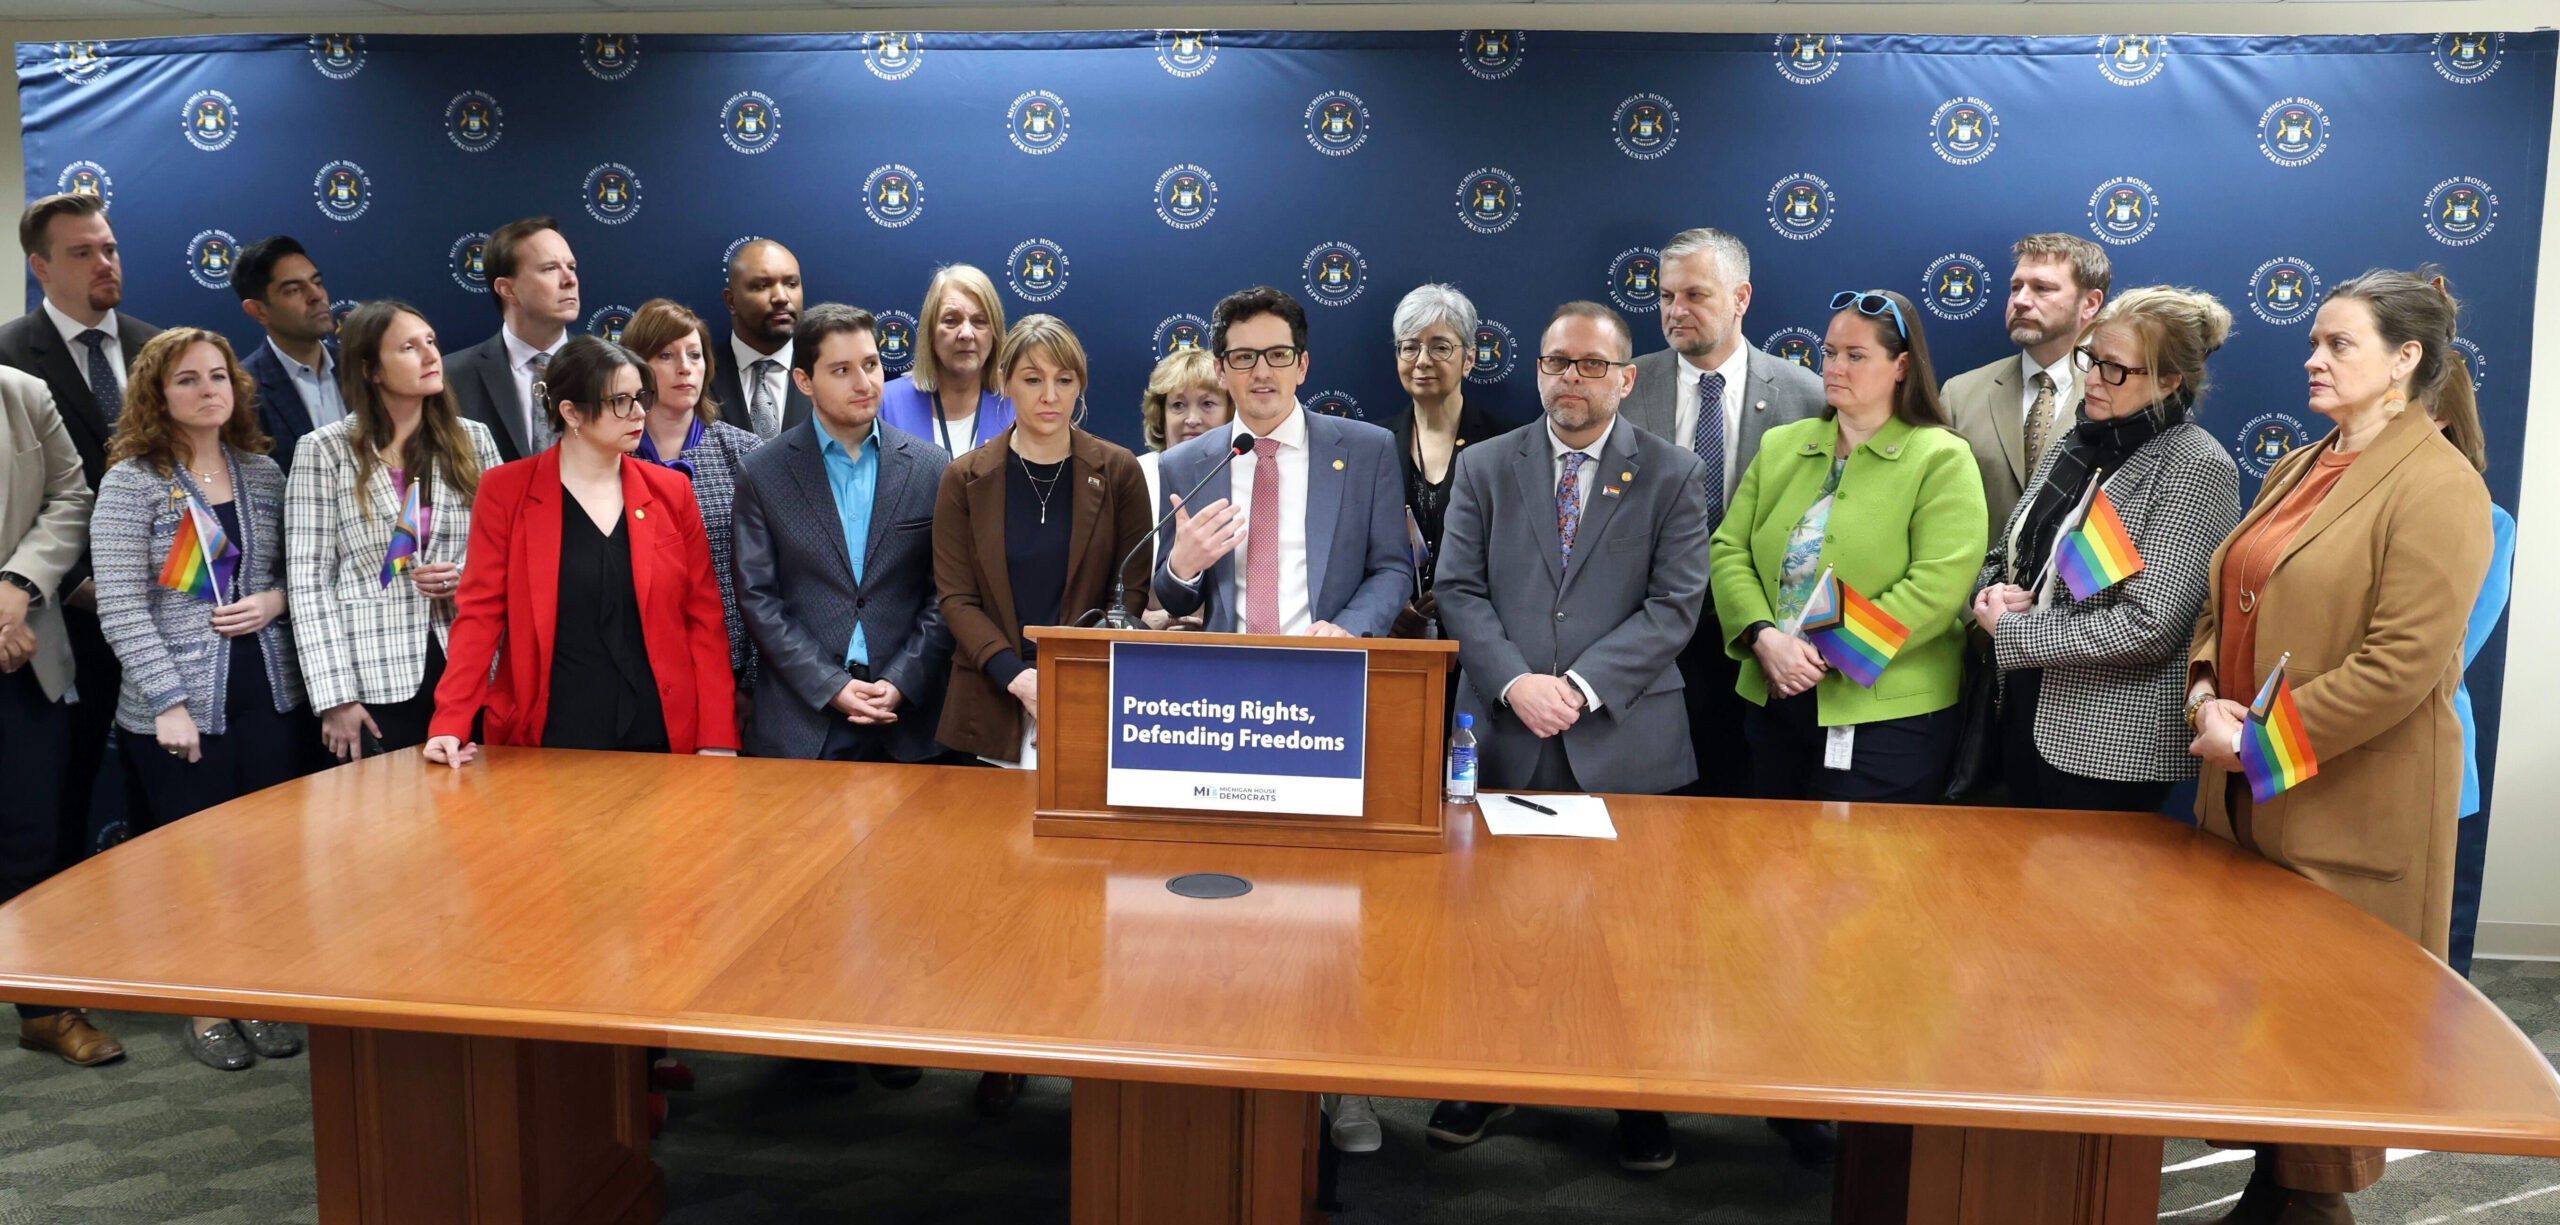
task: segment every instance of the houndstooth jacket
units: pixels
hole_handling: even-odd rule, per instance
[[[384,585],[380,573],[401,505],[387,465],[377,465],[362,491],[357,491],[352,416],[314,430],[299,441],[285,496],[285,578],[305,684],[316,712],[352,702],[391,704],[415,698],[421,684],[430,632],[441,642],[450,628],[453,602],[429,600],[404,576]],[[432,517],[419,563],[464,562],[472,507],[439,467],[430,497]],[[461,420],[484,473],[501,462],[492,435],[480,422]]]
[[[746,458],[765,443],[757,434],[723,422],[708,424],[702,442],[678,457],[692,466],[691,482],[707,538],[720,591],[730,646],[731,663],[740,693],[752,692],[757,673],[755,650],[738,613],[734,582],[732,516],[738,474]]]
[[[2229,455],[2210,433],[2190,422],[2166,429],[2101,478],[2144,562],[2142,571],[2084,601],[2074,601],[2058,580],[2048,608],[2000,616],[1993,639],[2000,671],[2039,668],[2044,672],[2033,733],[2037,750],[2053,767],[2091,778],[2114,781],[2171,781],[2195,777],[2196,761],[2187,751],[2193,736],[2183,721],[2188,649],[2196,619],[2209,588],[2211,556],[2240,519],[2237,471]],[[2007,522],[1994,540],[1975,589],[2006,580],[2009,544],[2042,490],[2061,447],[2050,447]]]

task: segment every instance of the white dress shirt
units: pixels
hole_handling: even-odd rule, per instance
[[[2021,350],[2022,384],[2019,405],[2019,419],[2023,425],[2037,397],[2035,377],[2039,372],[2048,373],[2055,384],[2054,399],[2056,406],[2056,436],[2065,431],[2072,421],[2062,413],[2061,406],[2067,402],[2076,373],[2070,355],[2049,367],[2039,365],[2035,357]]]
[[[1307,634],[1313,622],[1309,581],[1307,525],[1309,453],[1305,409],[1301,406],[1293,409],[1267,436],[1279,443],[1275,460],[1279,474],[1278,633],[1290,635]],[[1250,521],[1258,457],[1248,452],[1230,465],[1231,501],[1243,510]],[[1229,555],[1233,565],[1236,620],[1239,630],[1246,623],[1249,540]],[[1255,437],[1240,415],[1231,424],[1231,437]]]
[[[1721,505],[1729,505],[1738,475],[1741,412],[1748,372],[1749,344],[1737,341],[1733,353],[1720,365],[1711,369],[1697,366],[1684,356],[1679,356],[1674,367],[1679,375],[1676,424],[1677,436],[1669,441],[1684,448],[1692,446],[1702,396],[1698,385],[1701,374],[1720,373],[1724,376],[1721,404],[1724,437]]]
[[[76,338],[89,328],[71,318],[47,298],[40,298],[42,306],[71,352],[75,366],[87,382],[90,375],[88,364],[90,348]],[[125,391],[127,380],[126,362],[119,339],[119,322],[115,310],[109,309],[95,326],[105,333],[106,338],[100,349],[110,366],[120,392]]]
[[[1604,479],[1602,468],[1606,445],[1618,421],[1614,417],[1587,447],[1571,447],[1555,433],[1552,422],[1548,423],[1547,430],[1551,452],[1551,484],[1560,493],[1565,471],[1565,459],[1568,454],[1580,453],[1587,457],[1578,476],[1577,491],[1578,512],[1587,514],[1594,487]],[[1563,675],[1582,693],[1586,709],[1597,713],[1602,704],[1595,691],[1577,672],[1569,669]],[[1509,692],[1521,677],[1514,677],[1504,685],[1498,700],[1509,706]],[[1693,403],[1688,412],[1689,421],[1695,422],[1695,408]],[[1580,553],[1585,542],[1577,538],[1576,551]],[[1560,539],[1555,546],[1561,552]]]
[[[509,372],[518,393],[518,407],[525,413],[524,438],[537,441],[546,435],[548,428],[545,416],[535,399],[533,387],[536,377],[532,359],[538,354],[555,356],[567,339],[566,329],[549,347],[539,349],[517,337],[510,327],[501,326],[502,343],[508,356]]]
[[[303,364],[284,352],[270,336],[268,346],[282,365],[306,409],[313,429],[331,424],[347,415],[334,361],[325,343],[321,348],[321,366],[317,369]]]
[[[770,394],[778,423],[786,410],[791,366],[794,354],[792,341],[787,340],[771,354],[762,354],[750,347],[733,331],[732,342],[735,376],[743,397],[738,403],[736,417],[731,423],[752,430],[752,410],[757,394],[754,364],[760,361],[772,361],[778,364],[765,377],[765,385]]]

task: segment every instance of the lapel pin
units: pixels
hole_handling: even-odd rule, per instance
[[[1766,401],[1756,401],[1754,404],[1754,411],[1765,411],[1767,407]]]
[[[1898,455],[1899,448],[1898,445],[1888,445],[1885,449],[1885,453],[1889,456],[1893,456]]]
[[[1100,488],[1102,483],[1097,475],[1089,475],[1087,484],[1091,487]]]
[[[1344,470],[1346,465],[1344,461],[1340,459],[1332,460],[1332,466],[1334,470],[1339,471]]]
[[[1633,477],[1632,471],[1623,471],[1620,478],[1621,481],[1632,481]]]
[[[633,513],[633,517],[638,520],[645,520],[646,514],[644,508],[634,508]]]
[[[1620,485],[1613,484],[1603,484],[1602,495],[1606,497],[1619,497],[1622,492]]]

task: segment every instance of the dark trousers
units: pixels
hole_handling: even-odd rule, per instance
[[[97,781],[108,760],[110,735],[121,682],[121,667],[93,612],[66,605],[62,608],[65,633],[73,652],[79,701],[70,705],[59,818],[60,826],[55,843],[56,867],[68,868],[90,854],[90,824]],[[140,804],[129,796],[124,817],[128,823],[139,817]]]
[[[2001,712],[2000,745],[2009,804],[2014,807],[2059,810],[2087,810],[2158,813],[2173,783],[2165,781],[2116,781],[2099,779],[2058,769],[2044,759],[2034,742],[2034,725],[2040,698],[2041,670],[2032,669],[2009,672],[2003,679],[2005,690]]]
[[[71,728],[73,707],[46,698],[31,665],[0,676],[0,777],[9,792],[5,804],[0,804],[0,902],[6,902],[55,872],[66,776],[65,751]],[[60,1013],[60,1007],[22,1005],[16,1006],[22,1020]]]
[[[2448,963],[2458,972],[2468,977],[2473,960],[2481,897],[2490,814],[2485,807],[2480,811],[2459,820],[2458,827],[2456,868]]]
[[[410,698],[396,703],[366,706],[367,712],[380,730],[379,743],[381,752],[389,752],[423,745],[428,737],[429,724],[434,713],[435,691],[445,667],[444,651],[430,630],[427,640],[424,668],[419,688]]]
[[[127,733],[126,770],[139,801],[134,837],[197,812],[303,775],[318,753],[318,737],[307,712],[277,712],[257,650],[235,650],[228,681],[225,733],[200,736],[200,760],[190,763],[162,749],[150,733]]]
[[[1673,794],[1747,799],[1755,793],[1751,753],[1744,727],[1747,712],[1754,707],[1737,692],[1740,663],[1724,653],[1729,636],[1719,623],[1711,598],[1691,640],[1677,660],[1684,682],[1684,699],[1699,778]]]
[[[1855,725],[1850,770],[1827,769],[1823,766],[1828,729],[1818,725],[1817,691],[1808,691],[1790,698],[1775,698],[1746,712],[1745,729],[1751,750],[1757,799],[1929,803],[1937,802],[1948,775],[1961,726],[1956,708]]]

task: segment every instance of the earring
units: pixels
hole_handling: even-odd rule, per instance
[[[1070,418],[1070,428],[1080,428],[1086,419],[1089,411],[1087,402],[1081,393],[1076,408]]]
[[[2396,417],[2407,408],[2408,398],[2407,393],[2396,386],[2385,393],[2382,403],[2383,412]]]

